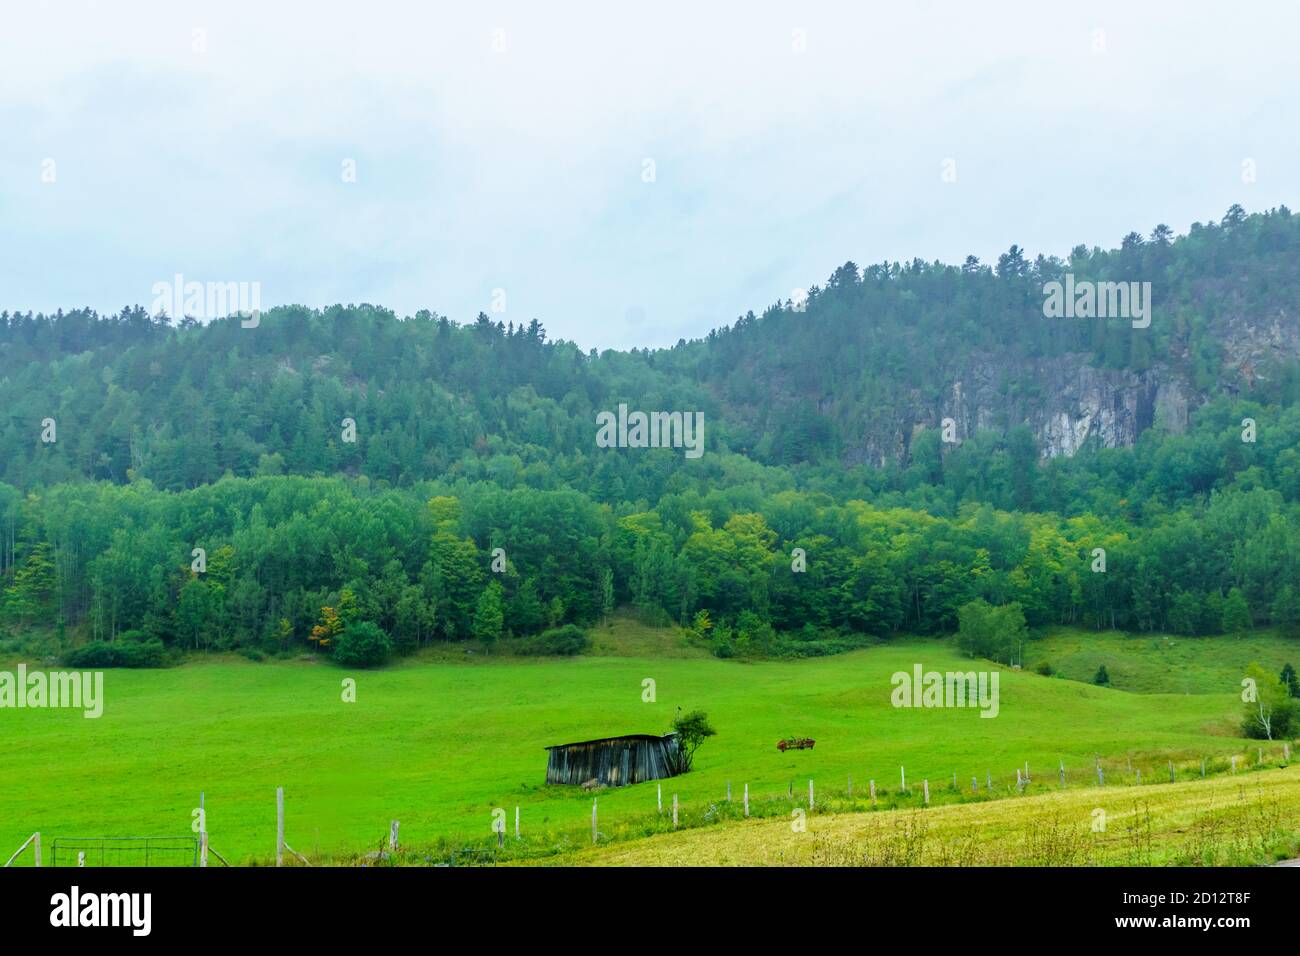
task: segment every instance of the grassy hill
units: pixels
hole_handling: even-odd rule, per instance
[[[694,656],[671,631],[654,631],[621,619],[597,639],[603,654],[567,660],[444,655],[372,672],[347,671],[324,661],[255,664],[241,659],[207,660],[166,671],[108,671],[105,680],[106,708],[98,721],[67,710],[10,710],[4,715],[6,771],[0,784],[0,847],[18,844],[35,829],[54,836],[185,834],[202,790],[213,846],[233,862],[267,858],[274,849],[274,790],[286,788],[288,842],[303,853],[343,856],[376,847],[393,819],[401,820],[403,841],[411,846],[489,841],[493,808],[520,806],[525,835],[558,846],[580,844],[589,825],[591,794],[544,786],[545,745],[605,735],[665,731],[677,709],[705,708],[719,733],[700,750],[695,773],[664,782],[665,802],[678,793],[685,817],[700,820],[732,784],[737,801],[746,781],[756,802],[803,792],[812,777],[827,800],[845,791],[851,774],[859,797],[871,778],[883,792],[897,788],[901,764],[915,789],[928,777],[939,799],[955,773],[964,791],[973,776],[1006,795],[1014,785],[1016,768],[1030,763],[1037,788],[1055,784],[1058,760],[1064,760],[1072,786],[1091,780],[1095,755],[1107,760],[1107,783],[1129,782],[1144,767],[1147,782],[1160,777],[1172,759],[1184,778],[1198,777],[1200,758],[1241,754],[1243,767],[1255,758],[1254,744],[1235,737],[1239,705],[1232,679],[1218,692],[1139,694],[1002,669],[1000,714],[985,720],[973,709],[896,709],[890,705],[891,675],[897,671],[987,668],[958,656],[949,641],[916,640],[807,661],[749,663]],[[657,800],[654,783],[600,792],[601,832],[634,834]],[[774,742],[790,734],[816,737],[815,750],[780,753]],[[341,680],[357,679],[357,702],[341,702]],[[643,680],[655,680],[656,701],[642,702]],[[1134,660],[1158,653],[1137,643]],[[674,647],[682,657],[647,656]]]
[[[1032,670],[1046,660],[1057,674],[1067,679],[1091,682],[1101,665],[1106,667],[1113,688],[1140,693],[1172,693],[1195,694],[1220,693],[1238,686],[1247,666],[1255,661],[1276,674],[1288,662],[1300,667],[1300,639],[1284,636],[1275,631],[1261,630],[1238,636],[1189,637],[1160,634],[1132,635],[1116,632],[1089,632],[1061,627],[1025,647],[1024,668]]]

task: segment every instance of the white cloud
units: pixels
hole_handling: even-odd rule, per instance
[[[1295,201],[1297,136],[1286,77],[1299,15],[1289,4],[1246,12],[1186,3],[1059,10],[1033,3],[1007,4],[1000,16],[960,3],[861,7],[844,4],[490,4],[464,9],[384,2],[281,5],[230,0],[220,3],[57,3],[15,7],[0,38],[0,125],[7,137],[1,160],[0,308],[116,307],[147,300],[151,284],[178,271],[201,278],[261,280],[265,302],[381,301],[403,314],[427,307],[467,321],[503,286],[515,321],[539,317],[553,334],[600,347],[672,343],[821,280],[844,259],[992,257],[1015,241],[1033,251],[1064,253],[1075,242],[1106,244],[1163,220],[1180,229],[1239,200],[1250,209]],[[1259,182],[1243,186],[1237,170],[1244,156],[1258,161]],[[58,160],[58,183],[39,183],[42,158]],[[958,183],[940,183],[939,162],[956,158]],[[357,160],[358,183],[340,182],[342,159]],[[656,160],[656,182],[641,182],[643,158]],[[805,30],[807,52],[792,52],[793,30]],[[492,52],[493,29],[505,30],[506,52]],[[1091,50],[1096,28],[1105,31],[1105,53]],[[194,29],[204,30],[205,50],[193,50]]]

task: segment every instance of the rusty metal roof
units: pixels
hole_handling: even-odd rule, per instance
[[[652,734],[632,734],[603,738],[599,738],[556,745],[550,745],[543,748],[548,750],[602,743],[609,743],[621,741],[656,740],[664,740],[676,736],[675,732],[662,735]]]

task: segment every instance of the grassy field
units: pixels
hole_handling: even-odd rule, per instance
[[[577,789],[544,787],[546,745],[597,736],[666,730],[677,709],[706,708],[719,734],[700,749],[695,773],[664,782],[665,801],[677,792],[685,814],[699,813],[747,781],[756,800],[805,790],[810,776],[827,795],[876,778],[881,788],[897,788],[900,764],[914,783],[993,778],[995,790],[1005,794],[1026,761],[1045,786],[1062,759],[1078,786],[1092,777],[1095,754],[1107,758],[1107,783],[1163,776],[1171,759],[1190,780],[1205,755],[1254,761],[1255,744],[1236,737],[1239,708],[1236,668],[1162,657],[1144,681],[1164,672],[1166,693],[1129,693],[1021,671],[1002,670],[1000,716],[983,720],[976,709],[895,709],[890,705],[891,675],[920,663],[928,670],[970,669],[948,641],[904,641],[827,659],[754,663],[717,660],[683,646],[678,637],[621,619],[597,635],[597,654],[570,660],[493,657],[443,650],[377,672],[349,672],[323,661],[253,663],[239,658],[203,661],[164,671],[108,671],[105,713],[96,721],[67,710],[0,711],[0,847],[6,856],[37,828],[45,837],[186,834],[203,790],[212,845],[233,862],[265,861],[274,851],[275,787],[286,788],[287,842],[310,856],[344,856],[377,847],[396,818],[407,846],[488,840],[494,807],[521,807],[524,833],[582,837],[590,818],[591,796]],[[603,832],[655,810],[654,783],[600,792]],[[817,738],[816,749],[782,754],[774,742],[790,734]],[[1065,670],[1072,633],[1065,632],[1043,642]],[[341,680],[357,679],[357,702],[341,701]],[[1220,675],[1183,684],[1182,666]],[[644,679],[656,681],[657,701],[642,702]],[[1159,652],[1137,645],[1125,657],[1134,661]],[[1273,637],[1272,652],[1284,655],[1287,646]],[[1262,645],[1250,654],[1271,660]]]
[[[1246,775],[1224,776],[1157,786],[1066,789],[1055,793],[919,809],[809,815],[800,831],[788,812],[779,820],[756,820],[679,832],[556,855],[545,862],[561,865],[670,866],[675,865],[887,865],[1042,865],[1257,865],[1300,855],[1300,765]]]
[[[1052,631],[1042,639],[1032,642],[1024,648],[1024,668],[1031,670],[1046,660],[1059,675],[1073,680],[1091,682],[1101,665],[1106,666],[1113,688],[1140,693],[1217,693],[1240,687],[1240,681],[1249,663],[1256,662],[1277,674],[1288,661],[1300,669],[1300,639],[1280,637],[1275,631],[1262,630],[1241,636],[1187,637],[1164,635],[1129,636],[1119,632],[1091,632],[1065,628]]]

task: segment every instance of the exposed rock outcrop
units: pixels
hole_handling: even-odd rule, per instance
[[[958,442],[980,431],[1006,432],[1022,423],[1031,427],[1043,458],[1074,455],[1090,441],[1107,448],[1132,446],[1143,432],[1155,425],[1177,434],[1185,430],[1195,409],[1219,393],[1235,393],[1242,387],[1250,387],[1279,360],[1300,360],[1300,316],[1283,312],[1261,318],[1230,317],[1219,322],[1214,334],[1223,347],[1223,381],[1211,389],[1199,389],[1191,378],[1188,362],[1170,361],[1139,372],[1097,366],[1085,352],[1028,360],[1008,356],[980,355],[952,375],[950,384],[936,396],[915,390],[878,415],[868,416],[867,427],[845,446],[844,459],[850,463],[908,462],[913,441],[925,428],[940,428],[944,419],[953,419]]]

